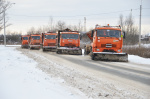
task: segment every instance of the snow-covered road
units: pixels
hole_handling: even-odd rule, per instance
[[[78,89],[84,93],[90,98],[98,99],[101,98],[130,98],[149,99],[147,98],[150,97],[149,91],[150,93],[150,82],[149,84],[150,76],[150,66],[147,64],[135,63],[131,61],[130,59],[128,63],[120,62],[115,62],[95,61],[91,60],[89,56],[73,55],[56,54],[55,52],[44,52],[41,50],[32,50],[16,48],[24,54],[33,59],[37,62],[39,63],[37,67],[39,68],[48,74],[55,78],[61,78],[65,80],[64,84],[71,86]],[[136,60],[139,61],[141,60]]]
[[[68,99],[84,99],[89,98],[94,99],[105,98],[112,99],[110,98],[133,99],[149,99],[150,95],[150,82],[149,84],[150,76],[150,67],[149,65],[150,59],[147,59],[135,56],[129,55],[129,63],[119,62],[112,62],[96,61],[92,61],[89,56],[71,55],[59,55],[54,52],[44,52],[41,50],[36,50],[22,49],[18,46],[15,50],[15,47],[8,47],[0,46],[0,56],[1,54],[0,61],[0,99],[63,99],[61,98]]]
[[[80,99],[86,98],[84,94],[78,90],[74,89],[74,88],[63,85],[64,81],[63,79],[57,78],[53,78],[36,67],[38,64],[37,62],[30,58],[22,54],[13,47],[8,47],[0,46],[0,99],[64,99]]]

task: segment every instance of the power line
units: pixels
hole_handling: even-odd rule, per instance
[[[150,9],[150,8],[141,8],[144,9]]]
[[[105,13],[94,14],[82,15],[68,16],[52,16],[55,17],[77,17],[90,16],[102,15],[107,14],[109,14],[122,12],[132,11],[130,10],[123,10],[121,11],[117,11]],[[9,14],[13,16],[17,16],[30,17],[50,17],[48,16],[33,16],[25,15],[21,15]],[[134,10],[139,10],[139,8],[135,9],[131,9]]]

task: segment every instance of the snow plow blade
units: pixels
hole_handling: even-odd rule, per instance
[[[78,55],[82,55],[82,51],[81,48],[70,48],[64,47],[61,47],[57,48],[57,49],[56,53],[59,54],[65,54]]]
[[[99,53],[94,53],[92,54],[96,57],[94,58],[100,60],[113,61],[124,62],[128,62],[128,54],[126,53],[117,53],[105,52],[101,52]]]

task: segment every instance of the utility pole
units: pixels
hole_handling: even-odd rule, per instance
[[[141,17],[142,9],[142,5],[140,5],[140,13],[139,26],[139,47],[141,47]]]
[[[4,17],[3,15],[4,19],[4,44],[6,47],[6,35],[5,31],[6,33],[5,26],[5,7],[4,10]]]
[[[86,17],[84,17],[84,32],[86,32]]]
[[[3,6],[4,14],[3,13],[4,21],[4,44],[6,48],[6,29],[5,22],[6,24],[5,18],[6,14],[5,16],[5,12],[7,8]],[[10,6],[13,4],[14,4],[16,3],[11,3]]]

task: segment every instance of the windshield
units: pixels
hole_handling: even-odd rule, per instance
[[[28,40],[28,37],[23,37],[23,40]]]
[[[56,35],[45,35],[45,39],[56,39]]]
[[[39,40],[40,38],[40,36],[32,36],[32,40],[33,39]]]
[[[79,35],[77,34],[62,34],[62,38],[65,39],[78,39],[79,37]]]
[[[97,36],[100,37],[117,37],[117,38],[121,37],[121,31],[117,30],[97,30]]]

